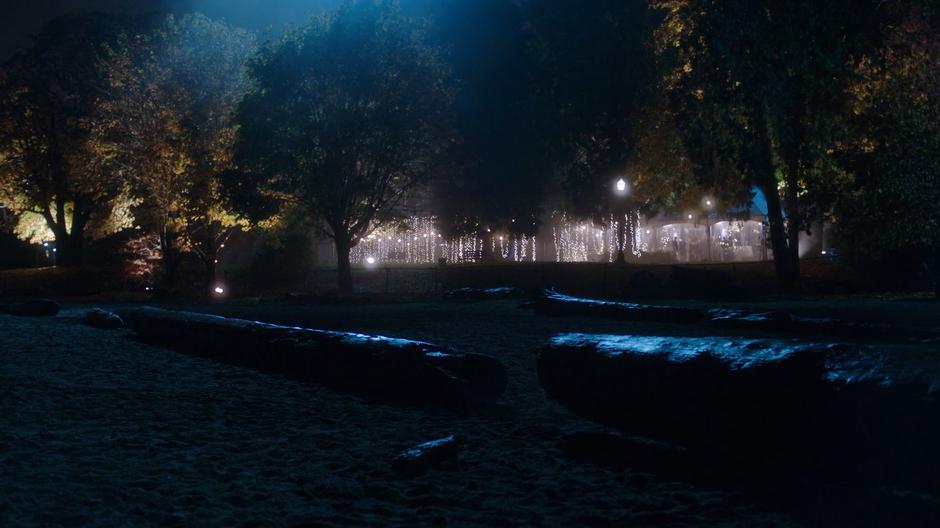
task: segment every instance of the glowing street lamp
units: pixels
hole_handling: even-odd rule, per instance
[[[711,262],[711,249],[712,244],[711,237],[711,223],[710,218],[711,212],[714,207],[714,201],[712,198],[706,197],[704,201],[706,212],[705,216],[706,222],[707,247],[706,248],[706,261]]]
[[[625,204],[627,193],[627,183],[623,178],[619,178],[615,184],[615,194],[621,198],[618,202],[619,207],[617,240],[618,246],[618,251],[616,263],[621,264],[625,263],[624,253],[625,237]]]

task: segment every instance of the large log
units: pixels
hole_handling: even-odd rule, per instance
[[[877,349],[775,340],[568,334],[553,337],[538,357],[538,374],[545,392],[581,416],[635,434],[645,435],[712,453],[717,460],[798,470],[823,466],[865,474],[923,475],[931,488],[940,489],[937,475],[940,470],[940,407],[935,400],[934,387],[940,387],[940,357],[913,349],[890,354]]]
[[[425,342],[353,333],[297,328],[203,314],[144,307],[125,311],[121,315],[127,325],[143,339],[179,350],[205,356],[241,366],[357,393],[374,400],[392,403],[458,405],[492,402],[504,391],[506,383],[505,367],[495,358],[478,354],[462,354]]]
[[[882,323],[857,322],[831,318],[805,317],[783,312],[753,312],[742,310],[719,308],[708,311],[709,323],[714,326],[727,329],[780,333],[793,333],[803,335],[818,335],[831,337],[872,338],[892,340],[920,340],[925,342],[940,339],[940,332],[934,329],[922,329]]]
[[[698,321],[704,319],[706,315],[705,311],[697,309],[672,306],[639,304],[624,302],[600,300],[576,297],[562,294],[548,290],[538,299],[526,305],[540,315],[565,316],[578,316],[597,317],[627,320],[686,323]]]
[[[592,317],[623,320],[680,323],[705,323],[720,328],[756,332],[848,337],[853,338],[871,338],[891,340],[911,340],[927,343],[940,341],[940,331],[933,329],[914,328],[896,325],[859,322],[830,318],[803,317],[783,312],[755,312],[728,308],[702,309],[677,306],[642,304],[577,297],[546,290],[537,300],[524,304],[523,307],[532,309],[539,315],[579,317]]]
[[[524,296],[525,292],[519,288],[509,287],[499,287],[483,289],[466,287],[449,290],[444,293],[445,300],[464,301],[474,301],[497,300],[516,299]]]

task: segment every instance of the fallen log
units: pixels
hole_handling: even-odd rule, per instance
[[[777,340],[568,334],[552,337],[538,358],[538,375],[545,392],[579,415],[629,433],[643,435],[703,451],[720,460],[778,474],[820,469],[856,475],[860,478],[890,474],[906,478],[919,474],[925,478],[918,483],[940,490],[940,457],[935,448],[940,439],[940,409],[933,390],[940,385],[940,359],[921,350],[888,354],[877,349]]]
[[[454,405],[494,402],[506,387],[506,368],[495,358],[478,354],[462,354],[425,342],[353,333],[291,327],[203,314],[145,307],[123,311],[121,315],[127,325],[144,340],[241,366],[356,393],[373,400],[390,403]]]
[[[510,299],[516,299],[524,296],[525,292],[519,288],[509,287],[500,287],[484,289],[474,288],[467,287],[449,290],[444,293],[445,300],[464,301],[501,300]]]
[[[60,309],[57,302],[47,299],[40,299],[36,300],[32,300],[19,303],[0,305],[0,313],[21,316],[45,317],[46,316],[56,316]]]
[[[871,338],[891,340],[928,340],[940,337],[940,332],[880,323],[858,322],[832,318],[805,317],[783,312],[752,312],[741,310],[720,308],[707,311],[709,322],[712,326],[727,329],[781,333],[793,333],[803,335],[816,335],[834,337],[861,338]]]
[[[699,321],[705,318],[705,311],[697,309],[672,306],[640,304],[582,298],[562,294],[549,290],[536,300],[526,305],[540,315],[563,316],[577,316],[598,317],[625,320],[686,323]]]

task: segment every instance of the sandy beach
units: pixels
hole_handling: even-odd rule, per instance
[[[573,327],[606,331],[631,325],[613,322],[539,319],[508,302],[471,304],[441,304],[430,311],[421,305],[317,308],[277,307],[264,311],[267,319],[283,322],[320,320],[321,325],[431,340],[463,350],[493,354],[507,365],[511,381],[499,407],[466,414],[440,409],[368,404],[355,397],[139,343],[127,330],[107,331],[82,326],[78,319],[87,307],[67,307],[57,318],[0,318],[0,526],[348,526],[352,525],[449,526],[790,526],[787,517],[761,510],[736,493],[702,489],[648,474],[581,464],[564,458],[556,444],[568,432],[599,430],[544,396],[532,367],[544,336]],[[411,478],[397,474],[389,462],[404,448],[448,434],[456,434],[464,443],[459,462]],[[247,308],[219,308],[234,313]]]

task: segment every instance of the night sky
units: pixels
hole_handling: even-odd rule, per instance
[[[269,28],[276,32],[286,24],[298,25],[304,22],[311,14],[336,4],[339,0],[33,0],[3,0],[0,21],[0,59],[5,59],[29,43],[30,35],[34,34],[51,18],[57,15],[79,12],[138,13],[161,12],[174,13],[201,12],[213,18],[223,19],[233,25],[262,32]]]

